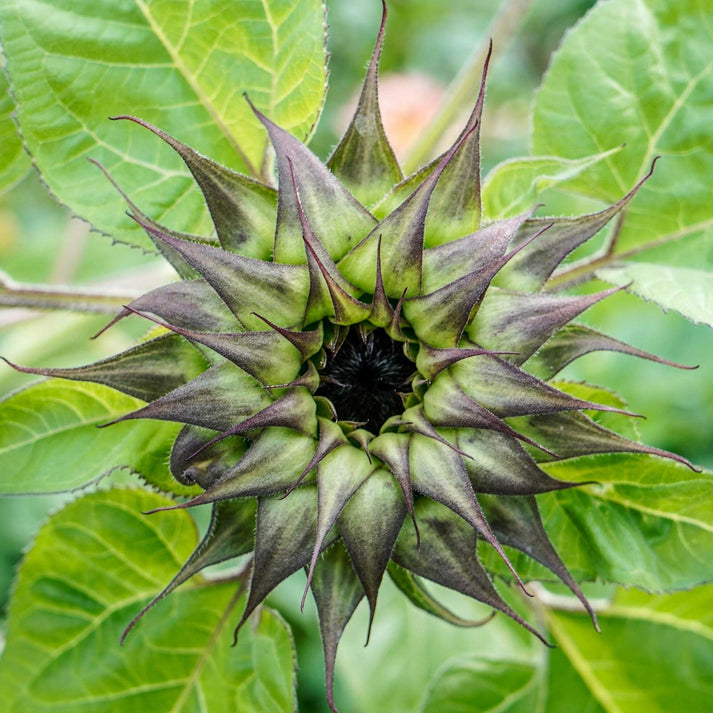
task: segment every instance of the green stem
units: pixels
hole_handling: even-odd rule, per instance
[[[0,306],[26,308],[42,310],[66,310],[82,312],[113,314],[124,305],[130,302],[141,294],[140,292],[126,291],[96,291],[91,289],[21,283],[15,282],[0,270]]]
[[[404,172],[409,175],[429,159],[434,153],[443,135],[457,117],[464,106],[472,102],[479,88],[483,64],[488,50],[489,40],[480,45],[453,81],[438,113],[423,133],[420,139],[411,149],[404,162]],[[493,40],[493,46],[499,51],[504,50],[518,29],[533,0],[505,0],[490,26],[486,37]]]
[[[575,265],[569,269],[550,278],[547,282],[545,288],[548,291],[559,291],[575,285],[593,277],[594,271],[599,268],[605,266],[613,261],[612,255],[604,255]]]
[[[539,616],[545,616],[547,608],[557,611],[569,611],[586,615],[586,613],[579,599],[570,594],[562,595],[552,593],[546,589],[543,585],[538,582],[528,582],[528,586],[536,597],[532,600],[528,600],[528,604],[532,604],[535,609],[539,609]],[[590,605],[595,612],[603,612],[608,611],[612,605],[610,598],[601,598],[589,598]]]
[[[574,264],[570,268],[563,270],[549,279],[546,285],[547,290],[557,290],[564,289],[592,276],[595,270],[621,258],[621,255],[615,255],[614,252],[627,215],[625,208],[617,217],[615,226],[604,253]]]

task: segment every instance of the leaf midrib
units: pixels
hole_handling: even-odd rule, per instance
[[[589,492],[590,497],[605,502],[609,502],[618,504],[629,509],[634,510],[678,523],[686,524],[698,528],[707,532],[713,533],[713,524],[708,524],[703,521],[682,515],[661,510],[651,507],[647,507],[643,505],[622,497],[610,497]]]
[[[231,598],[222,615],[215,627],[208,642],[203,648],[198,660],[195,665],[191,674],[185,681],[182,691],[169,713],[179,713],[189,694],[192,688],[200,676],[220,636],[223,631],[231,613],[240,598],[242,594],[242,587],[238,587],[236,591]]]
[[[645,607],[635,607],[615,604],[602,613],[604,617],[612,617],[622,619],[632,619],[664,625],[701,636],[713,642],[713,629],[696,620],[683,619],[671,613]]]
[[[0,448],[0,456],[3,456],[15,450],[30,446],[46,438],[50,438],[54,436],[85,427],[99,424],[123,412],[123,410],[114,413],[110,413],[91,418],[82,418],[81,414],[77,412],[77,416],[82,420],[73,421],[66,425],[46,430],[39,433],[35,432],[34,436],[23,441],[14,440],[10,445]],[[28,427],[21,423],[7,421],[6,425],[12,424],[27,430]],[[59,401],[64,405],[68,405],[68,403]]]
[[[209,114],[217,126],[244,163],[249,173],[256,178],[260,176],[250,160],[215,108],[202,89],[196,79],[183,61],[176,47],[171,44],[161,27],[154,18],[143,0],[135,0],[136,5],[143,15],[146,21],[169,55],[175,67],[181,75],[188,83],[199,101]]]
[[[624,713],[619,707],[606,689],[596,677],[586,658],[579,652],[574,641],[560,624],[555,616],[547,616],[548,625],[569,660],[589,690],[604,709],[609,713]]]

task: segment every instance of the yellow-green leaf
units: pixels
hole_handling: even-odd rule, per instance
[[[147,516],[141,512],[170,503],[165,498],[145,491],[113,491],[93,493],[68,505],[45,524],[21,567],[10,608],[6,645],[0,664],[0,698],[7,713],[203,713],[285,713],[295,711],[292,637],[279,616],[265,608],[242,633],[236,648],[232,648],[232,630],[245,598],[237,596],[237,583],[210,584],[201,578],[191,580],[154,608],[120,646],[120,634],[136,612],[169,581],[197,544],[196,530],[186,511]]]
[[[132,114],[142,117],[212,158],[235,169],[258,176],[270,168],[263,165],[268,138],[243,97],[245,91],[256,105],[282,127],[306,139],[321,109],[326,83],[323,11],[322,0],[196,0],[187,3],[168,0],[27,0],[0,5],[0,33],[23,138],[49,188],[60,200],[99,229],[119,239],[145,246],[151,245],[140,229],[125,218],[122,198],[87,160],[88,156],[103,163],[146,214],[182,232],[205,234],[212,230],[202,199],[187,171],[173,150],[140,126],[108,121],[107,116]]]

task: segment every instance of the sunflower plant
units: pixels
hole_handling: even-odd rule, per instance
[[[84,366],[29,365],[7,353],[8,370],[47,377],[11,394],[0,404],[2,487],[7,494],[72,491],[72,498],[43,524],[20,569],[11,600],[0,684],[9,711],[286,711],[296,709],[294,642],[280,611],[294,624],[312,594],[321,644],[329,709],[358,710],[357,698],[334,696],[337,644],[363,599],[363,637],[384,636],[380,591],[467,633],[469,658],[448,658],[418,690],[419,710],[574,710],[587,700],[598,711],[675,710],[671,689],[648,690],[639,672],[656,647],[685,646],[702,670],[713,651],[691,627],[709,589],[678,593],[711,580],[711,476],[680,454],[641,442],[634,413],[608,385],[573,379],[579,358],[597,352],[627,362],[633,380],[643,362],[656,373],[694,367],[643,350],[587,324],[585,315],[630,292],[712,326],[706,252],[712,218],[702,179],[713,165],[710,143],[701,134],[713,89],[709,12],[692,3],[614,1],[598,3],[566,38],[551,63],[532,109],[532,156],[503,161],[480,180],[489,71],[513,26],[513,2],[494,17],[491,32],[407,157],[397,158],[384,127],[379,96],[380,62],[388,25],[385,4],[353,115],[325,159],[308,146],[326,87],[324,9],[320,2],[79,3],[4,5],[0,15],[9,96],[6,183],[22,175],[28,155],[49,189],[99,231],[162,257],[172,270],[168,280],[138,295],[20,285],[8,279],[1,295],[6,305],[109,312],[95,338],[99,344],[129,324],[144,331],[134,344]],[[651,651],[636,647],[619,676],[604,669],[617,658],[607,648],[633,644],[640,626],[661,630]],[[478,655],[480,627],[499,615],[489,655]],[[397,692],[368,704],[376,710],[403,709]],[[683,688],[700,686],[694,667],[673,671]],[[620,592],[616,584],[661,593],[658,597]],[[710,689],[684,709],[705,711]],[[498,653],[498,643],[510,636],[523,643]],[[113,484],[115,469],[128,468],[134,475]],[[472,107],[457,119],[468,86]]]

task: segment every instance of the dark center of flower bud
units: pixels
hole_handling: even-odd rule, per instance
[[[402,344],[394,341],[381,328],[362,336],[356,329],[351,329],[340,349],[334,354],[329,354],[324,368],[320,370],[321,382],[316,394],[328,398],[334,406],[340,420],[350,420],[366,423],[362,427],[376,434],[387,419],[404,411],[400,393],[411,392],[410,378],[415,370],[415,364],[404,355]]]

